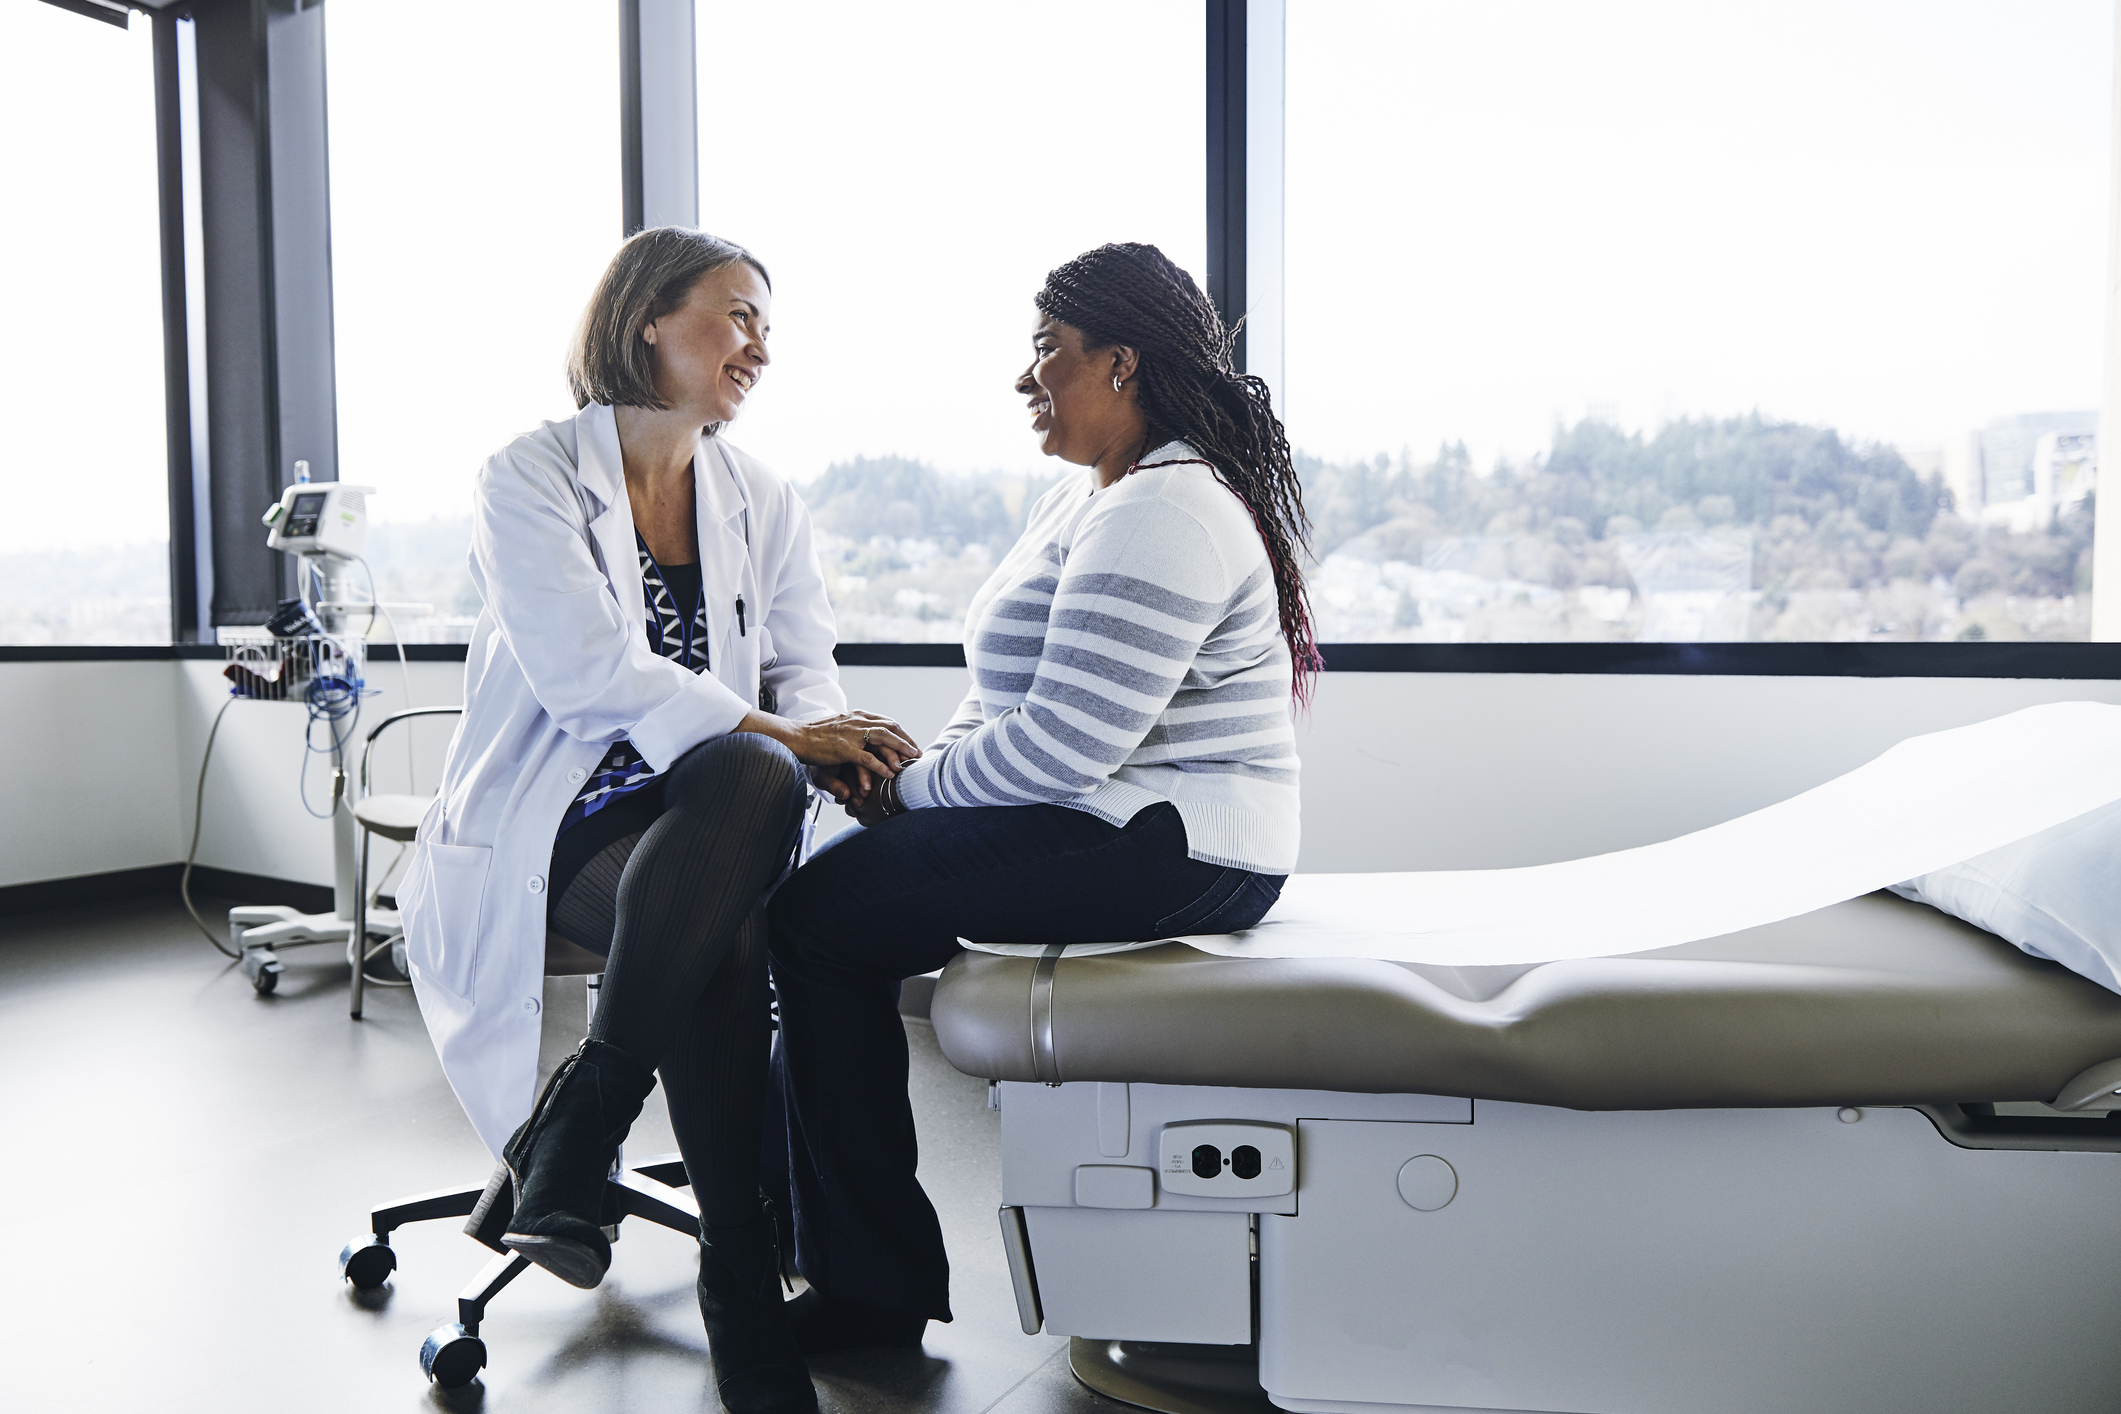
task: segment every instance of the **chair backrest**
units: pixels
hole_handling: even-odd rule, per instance
[[[359,770],[358,798],[369,794],[370,761],[376,740],[384,731],[395,724],[415,718],[442,715],[462,715],[463,706],[448,706],[407,709],[387,716],[369,731],[365,739]]]

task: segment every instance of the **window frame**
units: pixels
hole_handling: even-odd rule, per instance
[[[2095,527],[2093,643],[1520,643],[1464,644],[1355,643],[1323,645],[1327,671],[1368,672],[2121,679],[2121,602],[2121,515]],[[1283,370],[1282,239],[1284,62],[1287,0],[1206,0],[1207,286],[1226,319],[1245,318],[1238,358],[1279,393]],[[201,314],[186,307],[181,114],[172,48],[167,68],[157,45],[158,135],[162,158],[163,264],[171,531],[172,649],[141,651],[78,646],[0,650],[0,661],[181,656],[212,633],[198,614],[200,553],[210,553],[210,527],[193,514],[198,490],[194,468],[189,323]],[[640,134],[643,113],[696,99],[696,74],[641,62],[644,27],[693,25],[693,0],[621,0],[622,132]],[[647,152],[637,137],[622,145],[628,222],[641,220],[643,206],[697,207],[697,151]],[[839,645],[838,661],[849,666],[963,666],[963,649],[953,644],[851,643]],[[2121,323],[2110,291],[2100,437],[2121,429]],[[462,658],[462,647],[435,645],[416,652],[420,658]],[[158,42],[166,25],[174,40],[174,16],[154,13]],[[646,52],[692,54],[689,43]],[[2109,198],[2121,213],[2121,182],[2113,182]],[[2120,214],[2109,225],[2110,249]]]
[[[1328,671],[1386,672],[2083,679],[2121,678],[2121,532],[2121,514],[2094,521],[2092,641],[2055,643],[1777,642],[1619,643],[1520,642],[1471,644],[1349,643],[1320,645]],[[1209,0],[1210,291],[1227,319],[1239,310],[1223,300],[1214,262],[1217,252],[1244,264],[1253,328],[1265,311],[1273,342],[1253,338],[1243,366],[1281,391],[1282,129],[1287,0]],[[2121,197],[2121,86],[2117,86],[2109,183],[2109,282],[2099,438],[2102,449],[2121,438]],[[1243,74],[1249,114],[1217,113],[1214,94]],[[1251,187],[1218,204],[1214,184],[1218,173]],[[1217,149],[1220,142],[1243,149],[1251,135],[1250,159],[1230,161]],[[2114,66],[2121,80],[2121,27],[2117,27]],[[1225,231],[1242,229],[1234,254]],[[1272,235],[1262,240],[1262,203]],[[1238,42],[1217,44],[1218,29]],[[1273,150],[1260,152],[1262,132]]]

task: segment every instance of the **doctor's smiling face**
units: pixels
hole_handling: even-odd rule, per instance
[[[700,276],[681,303],[643,326],[640,337],[653,348],[656,394],[673,408],[686,411],[689,421],[705,424],[727,423],[736,417],[770,361],[767,349],[772,293],[757,268],[742,260]]]

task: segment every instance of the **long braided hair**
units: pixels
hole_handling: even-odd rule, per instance
[[[1306,550],[1309,524],[1284,428],[1273,412],[1268,386],[1261,378],[1233,370],[1235,334],[1191,277],[1152,244],[1114,243],[1101,246],[1052,270],[1034,301],[1040,313],[1081,330],[1087,350],[1126,345],[1139,353],[1134,386],[1149,431],[1144,450],[1181,439],[1212,463],[1217,478],[1246,505],[1265,546],[1274,578],[1280,626],[1293,660],[1295,700],[1307,707],[1315,675],[1324,664],[1316,645],[1299,556]]]

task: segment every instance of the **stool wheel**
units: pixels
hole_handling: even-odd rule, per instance
[[[358,1290],[371,1291],[380,1288],[394,1271],[398,1262],[392,1247],[368,1235],[362,1235],[348,1242],[338,1258],[342,1276]]]
[[[483,1341],[467,1332],[462,1324],[448,1323],[437,1327],[427,1336],[420,1353],[421,1368],[434,1384],[444,1389],[456,1389],[470,1383],[485,1365],[487,1356]]]

